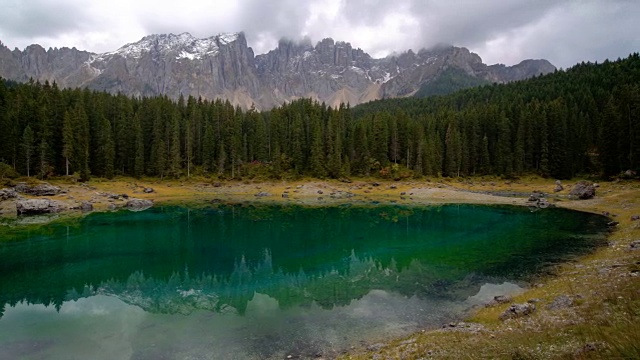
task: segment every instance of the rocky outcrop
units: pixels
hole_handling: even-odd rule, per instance
[[[59,201],[46,199],[22,199],[16,201],[16,208],[18,215],[40,214],[53,213],[61,212],[67,208],[67,205],[64,203]]]
[[[58,194],[62,192],[62,191],[59,187],[51,185],[47,183],[40,184],[36,185],[29,185],[25,183],[18,183],[15,187],[15,191],[25,194],[36,196],[53,196]]]
[[[3,188],[5,189],[0,189],[0,201],[3,201],[16,198],[18,197],[18,193],[13,189],[9,188]]]
[[[55,81],[61,87],[84,87],[96,90],[135,96],[166,95],[175,99],[182,95],[214,99],[220,98],[245,108],[267,109],[301,97],[312,98],[332,106],[347,103],[354,105],[379,98],[409,96],[415,93],[422,85],[435,80],[447,69],[456,68],[470,76],[490,82],[501,83],[518,80],[554,71],[555,67],[545,60],[526,60],[515,66],[485,65],[479,56],[465,48],[443,45],[414,52],[410,50],[401,54],[376,59],[347,42],[323,39],[314,46],[309,39],[298,42],[281,40],[275,49],[265,54],[255,56],[243,33],[222,34],[202,39],[184,33],[177,35],[171,34],[149,35],[134,43],[128,44],[113,52],[98,54],[67,48],[46,50],[38,45],[32,45],[21,51],[17,49],[12,51],[0,43],[0,77],[23,82],[29,79]]]

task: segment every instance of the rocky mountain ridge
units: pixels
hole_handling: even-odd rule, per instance
[[[401,54],[375,59],[361,49],[352,47],[350,43],[326,38],[314,45],[308,39],[298,42],[281,40],[276,48],[257,57],[247,43],[243,33],[230,33],[199,39],[187,33],[150,35],[134,43],[127,44],[115,51],[101,54],[66,48],[46,50],[38,45],[31,45],[23,50],[10,50],[0,42],[0,76],[17,81],[37,80],[55,82],[62,87],[80,87],[135,96],[149,96],[166,95],[172,98],[190,95],[209,99],[222,98],[244,108],[254,106],[259,109],[266,109],[302,97],[310,97],[334,106],[343,103],[357,104],[382,98],[410,96],[448,69],[459,69],[469,76],[490,82],[501,83],[519,80],[554,71],[555,67],[546,60],[526,60],[514,66],[485,65],[479,56],[465,48],[443,45],[415,52],[410,50]]]

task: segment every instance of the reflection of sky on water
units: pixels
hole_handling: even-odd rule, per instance
[[[55,359],[87,358],[104,359],[156,358],[161,355],[166,358],[262,358],[267,357],[282,358],[289,354],[301,354],[309,356],[333,354],[360,342],[382,340],[412,332],[424,327],[442,324],[482,299],[521,289],[513,284],[494,285],[485,283],[479,293],[465,301],[454,302],[405,296],[382,290],[374,290],[344,306],[326,309],[313,302],[308,306],[283,309],[275,298],[258,292],[248,301],[243,316],[229,308],[223,312],[195,311],[188,316],[177,314],[154,314],[143,311],[140,307],[128,304],[113,296],[97,295],[64,302],[58,312],[53,306],[18,304],[6,307],[0,330],[0,358],[14,358],[22,356]]]

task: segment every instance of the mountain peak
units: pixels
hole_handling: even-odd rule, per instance
[[[217,35],[206,38],[197,38],[187,32],[176,35],[172,33],[166,34],[157,34],[147,35],[137,42],[127,44],[115,51],[102,54],[97,57],[102,58],[109,56],[118,55],[127,58],[139,59],[148,53],[156,52],[164,56],[175,51],[176,59],[181,59],[185,58],[190,60],[201,59],[208,55],[214,55],[218,52],[220,47],[234,42],[244,35],[241,33],[221,33]]]

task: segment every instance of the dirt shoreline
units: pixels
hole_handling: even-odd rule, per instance
[[[347,183],[336,181],[289,181],[248,183],[244,182],[215,182],[139,181],[131,179],[121,179],[112,181],[93,181],[82,184],[69,184],[56,180],[49,183],[61,188],[63,193],[53,196],[23,196],[27,198],[36,198],[56,200],[65,204],[62,213],[74,213],[82,203],[90,203],[95,211],[107,211],[124,207],[128,199],[135,198],[152,200],[155,205],[209,201],[213,200],[228,202],[263,202],[317,206],[347,203],[363,204],[370,203],[389,203],[422,205],[452,203],[531,205],[525,196],[498,196],[491,193],[506,193],[505,188],[512,193],[526,194],[536,191],[550,192],[554,185],[540,184],[512,183],[499,185],[494,182],[467,183],[454,181],[431,181],[381,182],[377,180],[363,180]],[[0,217],[16,217],[15,201],[0,202]],[[143,188],[151,188],[154,192],[144,193]]]

